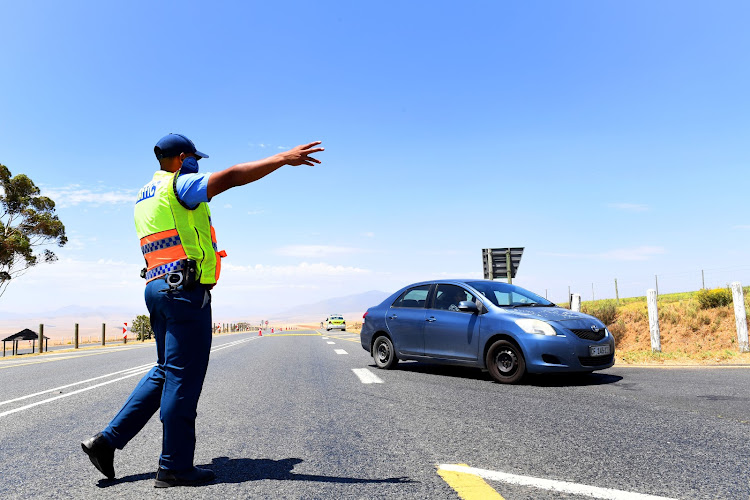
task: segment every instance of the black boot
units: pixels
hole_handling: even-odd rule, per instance
[[[103,474],[109,479],[115,479],[115,473],[113,463],[115,448],[110,445],[100,432],[94,436],[82,442],[81,445],[83,450],[88,456],[93,465]]]
[[[189,470],[177,472],[164,469],[160,467],[157,472],[154,486],[157,488],[163,488],[175,486],[191,486],[206,483],[215,479],[215,473],[208,469],[203,469],[195,467]]]

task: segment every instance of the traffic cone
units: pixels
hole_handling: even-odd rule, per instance
[[[263,330],[259,329],[258,334],[258,336],[262,336],[262,331]]]

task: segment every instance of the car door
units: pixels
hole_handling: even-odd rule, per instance
[[[424,351],[425,308],[431,285],[427,284],[408,289],[392,304],[386,314],[386,323],[397,351],[404,354],[423,355]]]
[[[426,310],[425,321],[424,339],[425,355],[438,358],[474,361],[478,359],[479,351],[480,315],[476,313],[458,311],[458,302],[466,300],[478,303],[477,299],[469,292],[462,287],[451,284],[438,284],[433,296],[431,307]]]

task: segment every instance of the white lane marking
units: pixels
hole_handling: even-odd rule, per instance
[[[330,345],[335,345],[335,342],[330,341],[328,342],[326,343]]]
[[[0,413],[0,418],[8,415],[34,407],[43,404],[67,397],[84,392],[106,385],[128,378],[148,372],[151,368],[145,369],[131,373],[122,377],[104,382],[88,387],[67,393],[30,404]]]
[[[147,367],[151,368],[154,364],[147,364],[119,371],[73,383],[46,390],[12,399],[0,402],[0,406],[6,404],[34,397],[47,393],[61,390],[66,388],[104,378],[132,371],[139,371]]]
[[[322,339],[327,340],[330,338],[328,337],[322,337]]]
[[[217,351],[243,343],[255,340],[261,337],[252,337],[252,338],[235,341],[210,349],[212,353]]]
[[[381,379],[367,369],[363,368],[353,368],[352,370],[357,376],[363,384],[367,384],[384,383]]]
[[[17,408],[0,413],[0,418],[28,409],[60,399],[84,392],[135,376],[144,374],[153,368],[154,364],[148,364],[135,367],[128,369],[115,372],[90,379],[70,384],[53,389],[43,391],[33,394],[1,402],[0,405],[29,398],[35,396],[88,382],[102,378],[124,373],[127,373],[127,375],[91,386],[49,398]],[[210,350],[214,352],[229,347],[256,339],[258,337],[230,342]]]
[[[336,354],[349,354],[343,349],[335,349]]]
[[[529,476],[524,476],[452,464],[442,464],[438,467],[443,470],[473,474],[486,479],[512,484],[560,492],[568,493],[609,500],[675,500],[669,498],[606,488],[584,485],[570,482],[537,478]]]

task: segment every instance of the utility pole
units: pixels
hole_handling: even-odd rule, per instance
[[[614,281],[616,294],[616,301],[618,305],[619,303],[619,296],[617,280],[615,277]]]
[[[655,288],[656,296],[660,295],[659,294],[658,283],[658,275],[655,275],[655,282],[656,286]]]

